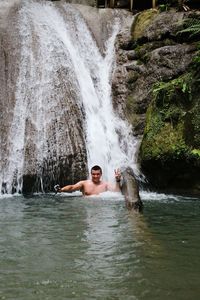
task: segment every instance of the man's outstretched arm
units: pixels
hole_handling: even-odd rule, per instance
[[[61,188],[60,188],[59,192],[70,192],[83,190],[83,181],[81,181],[73,185],[67,185]]]

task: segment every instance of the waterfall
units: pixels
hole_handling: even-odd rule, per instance
[[[55,180],[69,181],[79,177],[87,169],[96,164],[102,167],[105,180],[113,181],[114,169],[129,166],[137,171],[135,156],[137,141],[133,138],[130,126],[116,115],[112,106],[112,96],[111,85],[115,54],[114,47],[115,39],[120,27],[120,19],[113,18],[113,25],[104,47],[106,52],[100,51],[96,40],[83,16],[75,5],[63,3],[56,4],[47,2],[28,1],[22,1],[16,10],[12,28],[7,29],[7,34],[13,30],[18,37],[13,42],[10,37],[11,48],[15,48],[15,55],[8,52],[6,61],[6,55],[0,54],[0,64],[5,65],[5,76],[2,80],[5,92],[0,95],[1,106],[4,111],[4,117],[1,122],[7,130],[1,130],[2,147],[0,152],[1,158],[1,166],[0,183],[3,193],[21,192],[23,187],[25,175],[31,177],[36,190],[48,190]],[[10,103],[11,112],[6,111],[5,103]],[[10,75],[7,74],[11,63],[14,70]],[[9,59],[17,59],[9,64]],[[67,168],[66,175],[63,169]]]

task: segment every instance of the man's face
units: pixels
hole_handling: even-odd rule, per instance
[[[102,175],[100,170],[92,170],[91,173],[92,181],[95,183],[99,183],[100,181],[101,175]]]

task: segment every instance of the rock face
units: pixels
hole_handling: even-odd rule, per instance
[[[117,44],[118,50],[118,68],[115,73],[124,74],[123,79],[114,81],[114,94],[117,107],[132,124],[134,134],[143,137],[139,153],[142,170],[151,186],[156,189],[177,192],[200,193],[200,150],[199,89],[198,61],[199,53],[197,49],[198,36],[192,36],[187,33],[179,33],[184,27],[185,21],[190,17],[190,22],[195,19],[199,20],[199,12],[189,12],[185,13],[173,11],[164,12],[160,13],[154,10],[149,10],[136,15],[133,22],[130,35],[119,35]],[[192,63],[196,56],[196,64]],[[123,89],[121,80],[125,82]]]
[[[0,185],[3,193],[9,193],[20,192],[27,193],[41,191],[51,191],[55,183],[65,184],[77,181],[87,176],[87,157],[85,144],[84,123],[84,112],[80,103],[77,103],[76,81],[73,77],[73,70],[71,70],[67,55],[61,49],[62,45],[56,44],[55,37],[51,42],[49,33],[45,39],[46,44],[42,44],[44,40],[40,35],[41,31],[35,31],[33,20],[29,19],[25,27],[19,27],[24,19],[19,18],[23,12],[17,4],[9,10],[9,24],[5,24],[0,36],[0,66],[1,70],[0,79],[0,109],[1,113],[0,126],[0,139],[1,143],[0,154]]]

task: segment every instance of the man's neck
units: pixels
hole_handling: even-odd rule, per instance
[[[97,185],[101,184],[101,180],[97,182],[92,181],[93,184]]]

